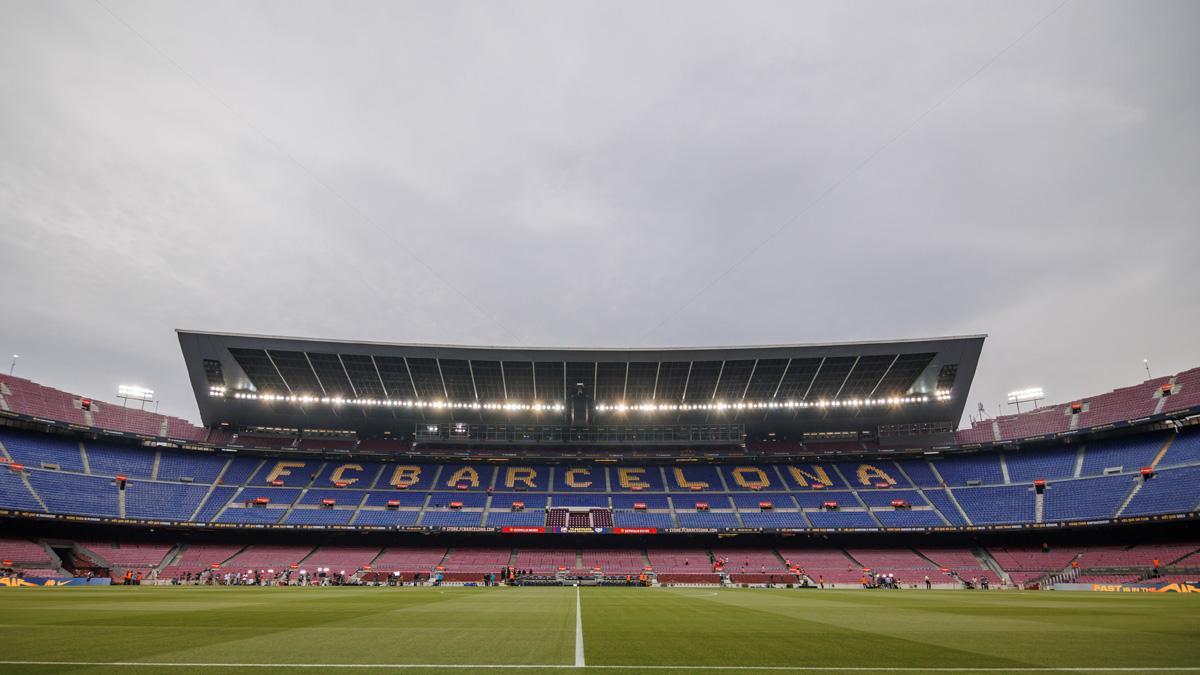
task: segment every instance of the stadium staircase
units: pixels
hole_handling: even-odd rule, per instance
[[[945,492],[959,514],[968,525],[974,525],[972,520],[956,498],[953,490],[947,488]],[[932,473],[941,484],[948,485],[939,471],[934,462],[927,462]]]
[[[432,498],[432,493],[426,495],[419,512],[415,521],[415,525],[422,525],[426,513]],[[447,557],[450,555],[447,552]],[[440,466],[439,471],[440,473]]]
[[[221,517],[228,509],[231,504],[237,502],[244,489],[243,487],[238,487],[234,494],[219,509],[210,520],[213,522],[219,522]]]
[[[369,493],[364,493],[355,507],[354,512],[348,522],[352,524],[356,522],[363,508],[366,504],[369,498]]]
[[[1178,433],[1167,435],[1167,438],[1163,445],[1152,461],[1150,465],[1151,468],[1157,468],[1158,465],[1169,450],[1172,445],[1178,437]]]
[[[1040,523],[1044,522],[1044,509],[1045,497],[1044,493],[1037,493],[1035,490],[1035,522]]]
[[[1082,474],[1082,470],[1084,465],[1086,453],[1086,444],[1081,444],[1077,451],[1072,476],[1074,478],[1079,478]]]
[[[918,481],[913,480],[908,473],[899,462],[893,462],[892,464],[900,475],[910,484],[924,503],[932,504],[932,502],[925,493],[925,489],[920,485]],[[934,508],[933,507],[932,512],[936,514],[943,524],[947,526],[952,525],[940,509]]]
[[[186,543],[179,543],[173,547],[164,557],[160,564],[155,568],[155,576],[157,579],[157,574],[180,558],[189,545]]]
[[[1135,480],[1133,486],[1116,511],[1114,515],[1116,517],[1120,517],[1120,516],[1142,488],[1146,481],[1144,480]]]
[[[232,461],[227,459],[224,464],[211,484],[205,494],[189,517],[189,521],[196,521],[200,511],[212,496],[216,488],[222,484],[222,480]]]
[[[999,463],[1004,484],[1009,485],[1011,482],[1009,471],[1006,458],[1006,453],[1002,452],[998,453]]]
[[[1000,577],[1005,585],[1015,588],[1012,578],[986,549],[978,546],[970,547],[971,552],[980,562],[984,568],[993,572]]]
[[[48,513],[50,512],[42,497],[34,488],[30,481],[28,472],[21,472],[20,478],[26,489],[30,493],[40,506],[42,511]]]
[[[88,474],[92,474],[89,458],[84,444],[81,440],[78,444],[84,473]]]
[[[51,545],[46,540],[36,540],[35,543],[43,549],[50,560],[50,564],[44,568],[51,570],[64,576],[71,576],[64,566],[61,558]]]
[[[1156,392],[1155,395],[1158,399],[1154,410],[1155,415],[1159,414],[1162,412],[1169,397],[1161,395],[1161,392]],[[1171,393],[1173,396],[1178,390],[1176,383],[1177,376],[1171,376],[1166,384],[1169,385]]]

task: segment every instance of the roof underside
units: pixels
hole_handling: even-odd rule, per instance
[[[760,404],[765,408],[719,413],[711,409],[631,412],[626,419],[606,418],[604,424],[682,424],[719,422],[809,430],[869,429],[877,425],[959,420],[985,336],[841,344],[687,349],[537,349],[368,343],[177,331],[204,423],[305,428],[411,431],[414,423],[435,419],[472,422],[555,423],[554,415],[493,407],[496,411],[472,408],[470,404],[561,404],[580,383],[599,406],[637,405]],[[299,398],[468,404],[461,409],[418,410],[357,406],[236,399],[234,392]],[[900,397],[947,391],[950,399],[933,406],[766,408],[769,404],[811,404]],[[223,388],[227,395],[214,395],[213,388]]]

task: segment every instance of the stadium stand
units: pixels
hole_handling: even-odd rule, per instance
[[[415,573],[427,573],[441,563],[447,554],[447,549],[443,547],[388,547],[372,562],[372,569],[385,572],[398,572],[410,576]]]
[[[1085,521],[1174,513],[1194,513],[1199,506],[1194,487],[1200,475],[1200,434],[1190,428],[1178,434],[1154,432],[1048,448],[883,462],[865,461],[807,465],[740,465],[741,475],[776,475],[776,487],[769,491],[736,490],[726,493],[711,484],[703,490],[680,492],[668,482],[645,477],[647,488],[631,493],[617,485],[613,492],[513,492],[488,494],[486,490],[428,491],[445,480],[433,478],[442,472],[486,475],[496,467],[465,465],[413,465],[246,457],[151,449],[2,428],[0,436],[11,469],[0,471],[0,509],[160,521],[327,526],[459,528],[537,527],[695,529],[881,529]],[[734,470],[724,466],[685,474],[686,481],[710,478],[719,483]],[[796,472],[828,476],[831,487],[816,490],[793,479]],[[408,476],[428,488],[397,489],[387,483],[394,474]],[[624,466],[615,475],[653,477],[658,467]],[[334,488],[331,476],[346,477],[359,472],[363,479]],[[1034,480],[1045,480],[1044,495],[1035,494]],[[789,491],[780,491],[779,476],[788,476]],[[1142,476],[1142,467],[1155,467],[1151,476]]]
[[[170,545],[124,541],[109,541],[77,541],[76,546],[83,549],[94,559],[110,568],[113,578],[118,578],[122,572],[128,570],[148,576],[157,569],[174,547]]]
[[[219,566],[227,561],[245,548],[243,545],[220,544],[205,543],[199,544],[194,543],[181,545],[181,550],[172,561],[163,567],[159,574],[160,578],[174,578],[187,574],[197,574],[212,569],[214,565]]]
[[[257,570],[272,569],[281,571],[289,568],[293,564],[301,564],[314,550],[312,546],[300,546],[265,544],[256,544],[247,547],[222,565],[222,569],[237,572],[252,572]]]

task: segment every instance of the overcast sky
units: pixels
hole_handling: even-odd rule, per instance
[[[988,333],[967,411],[983,401],[994,415],[1007,390],[1040,384],[1056,402],[1142,381],[1144,357],[1156,376],[1200,365],[1200,75],[1200,2],[851,2],[176,2],[0,0],[0,354],[20,353],[16,374],[65,390],[111,399],[119,382],[157,389],[162,411],[198,419],[174,328],[388,341],[549,346],[691,346],[862,340]]]

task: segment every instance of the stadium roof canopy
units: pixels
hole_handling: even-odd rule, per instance
[[[758,432],[786,433],[889,429],[954,428],[960,420],[985,337],[981,335],[871,342],[703,348],[624,349],[525,348],[402,344],[310,339],[177,330],[203,424],[410,433],[417,425],[434,421],[479,424],[562,424],[564,407],[579,383],[593,399],[595,425],[739,424]]]

